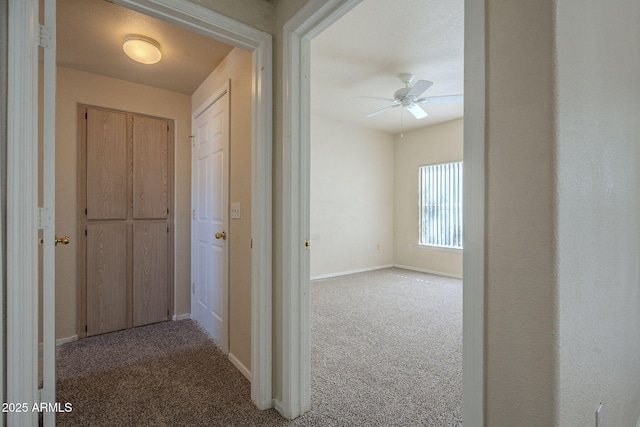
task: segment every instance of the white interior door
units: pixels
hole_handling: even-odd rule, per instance
[[[228,183],[229,159],[229,83],[216,93],[213,97],[194,113],[193,126],[194,133],[192,171],[192,317],[203,326],[222,347],[228,353]]]

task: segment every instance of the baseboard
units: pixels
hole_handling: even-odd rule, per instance
[[[78,339],[78,335],[74,335],[70,337],[61,338],[56,340],[56,355],[61,345],[71,342],[79,340]],[[39,343],[38,346],[38,351],[39,357],[42,357],[43,349],[43,343]]]
[[[282,408],[282,403],[277,399],[273,399],[273,407],[278,413],[282,414],[283,406]]]
[[[376,270],[394,267],[393,263],[388,265],[384,265],[378,266],[359,269],[339,272],[321,275],[313,276],[312,275],[311,280],[315,280],[328,278],[335,277],[352,274]]]
[[[173,315],[172,320],[175,321],[189,319],[191,319],[191,315],[190,313],[186,313],[186,314],[177,315]]]
[[[460,275],[457,275],[438,271],[418,268],[404,265],[396,264],[394,264],[393,267],[414,271],[420,272],[437,275],[446,277],[458,279],[462,280],[464,278]]]
[[[228,353],[228,358],[233,365],[251,382],[252,380],[252,376],[250,370],[245,367],[232,353]]]

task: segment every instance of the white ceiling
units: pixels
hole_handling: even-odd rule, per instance
[[[355,99],[359,96],[392,98],[395,91],[404,86],[397,75],[404,72],[415,73],[415,80],[424,79],[435,83],[423,96],[463,94],[463,22],[464,0],[363,0],[360,4],[311,42],[311,105],[312,113],[332,119],[394,134],[401,132],[401,107],[368,118],[364,115],[390,105],[382,101]],[[200,84],[226,56],[233,47],[204,36],[101,0],[58,0],[57,45],[57,61],[59,65],[191,95]],[[141,34],[159,41],[164,58],[156,65],[142,65],[131,60],[121,51],[125,34]],[[421,106],[430,116],[419,121],[406,111],[402,111],[402,130],[406,131],[462,117],[463,103],[450,104],[425,104]]]
[[[433,85],[423,96],[455,95],[463,94],[463,56],[464,0],[365,0],[345,16],[311,41],[311,103],[312,113],[332,119],[390,133],[399,133],[401,129],[401,108],[396,108],[369,118],[364,115],[392,104],[381,101],[356,99],[357,96],[392,98],[395,91],[404,86],[397,75],[405,72],[414,73],[416,81],[421,79],[433,81]],[[450,104],[427,104],[420,106],[429,113],[429,117],[417,121],[407,110],[402,112],[403,130],[406,131],[462,117],[463,113],[463,103]]]
[[[62,66],[170,90],[190,95],[227,55],[233,47],[201,35],[113,4],[103,0],[57,0],[57,63]],[[121,49],[126,34],[140,34],[153,38],[160,44],[163,57],[159,63],[152,65],[145,65],[137,63],[128,58]]]

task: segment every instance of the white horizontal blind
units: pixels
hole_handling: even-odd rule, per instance
[[[462,162],[449,163],[419,167],[419,207],[420,229],[419,244],[462,249],[462,182],[463,166]]]

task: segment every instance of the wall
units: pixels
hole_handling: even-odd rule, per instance
[[[636,120],[640,112],[637,76],[640,72],[639,33],[640,6],[633,0],[581,2],[576,0],[536,2],[517,1],[508,3],[490,0],[487,4],[487,69],[486,278],[486,424],[519,426],[538,425],[594,425],[596,407],[604,403],[604,425],[636,426],[640,412],[640,366],[636,363],[640,348],[640,181],[638,170],[640,130]]]
[[[246,370],[245,373],[250,371],[251,365],[251,199],[251,129],[252,107],[252,53],[235,47],[222,62],[199,87],[193,94],[191,105],[193,110],[197,109],[230,78],[230,136],[230,203],[241,203],[241,219],[230,219],[229,228],[229,311],[229,343],[230,355],[234,362],[240,362]]]
[[[393,265],[393,206],[394,202],[393,181],[393,136],[384,133],[365,129],[313,115],[311,119],[311,252],[311,277],[327,276]]]
[[[274,3],[268,0],[235,0],[231,1],[227,0],[188,0],[191,2],[215,11],[225,16],[229,17],[265,32],[271,34],[273,29]]]
[[[56,248],[56,338],[67,338],[76,335],[77,291],[77,269],[76,244],[80,238],[77,234],[77,163],[78,159],[77,132],[77,107],[78,103],[167,118],[175,119],[175,243],[175,281],[174,306],[176,315],[190,313],[190,175],[191,151],[188,137],[191,129],[191,96],[61,67],[57,67],[56,124],[56,229],[58,234],[68,234],[72,243]]]
[[[394,245],[394,265],[461,278],[462,274],[462,250],[440,249],[418,245],[419,224],[418,175],[418,166],[459,161],[463,160],[463,119],[452,121],[427,127],[404,133],[404,137],[395,136],[394,165],[394,221],[393,225]]]
[[[640,74],[640,27],[640,3],[636,0],[594,1],[564,0],[557,5],[558,97],[558,187],[559,327],[559,424],[563,426],[594,425],[594,412],[601,402],[604,406],[604,426],[636,426],[640,413],[640,213],[640,89],[638,81]]]
[[[556,426],[558,409],[557,377],[558,363],[558,288],[556,248],[557,242],[556,227],[557,201],[555,164],[556,158],[554,65],[555,61],[554,38],[555,0],[530,2],[526,0],[509,1],[489,0],[486,4],[486,149],[485,276],[485,426]]]

